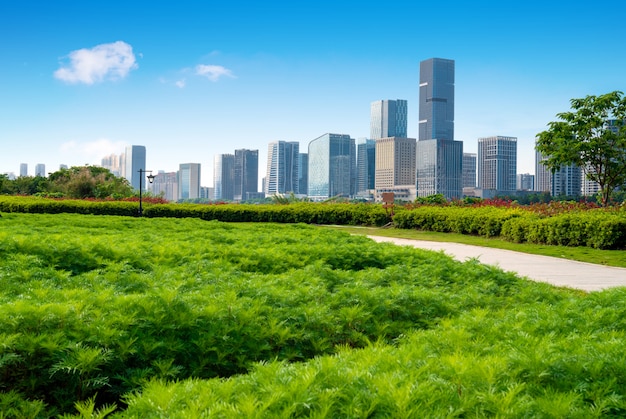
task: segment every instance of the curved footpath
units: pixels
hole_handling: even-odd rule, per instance
[[[535,255],[505,250],[468,245],[446,242],[435,242],[377,236],[367,236],[378,242],[392,242],[398,245],[406,245],[429,250],[440,251],[462,262],[475,257],[482,263],[496,266],[506,271],[512,271],[531,280],[546,282],[556,286],[568,287],[588,291],[597,291],[611,287],[626,286],[626,268],[611,267],[545,256]]]

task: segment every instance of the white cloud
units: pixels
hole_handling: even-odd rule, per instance
[[[182,79],[175,82],[175,85],[180,88],[184,88],[186,84],[186,83],[185,79]]]
[[[70,161],[79,161],[79,164],[100,164],[103,157],[113,154],[120,154],[124,152],[127,144],[121,141],[114,141],[104,138],[93,141],[85,142],[69,141],[62,144],[60,149],[63,156],[67,158]]]
[[[232,72],[232,71],[222,66],[216,65],[204,65],[203,64],[195,66],[196,75],[203,76],[214,82],[218,81],[220,77],[224,76],[234,78],[236,78]]]
[[[90,49],[83,49],[72,51],[69,55],[70,63],[54,72],[54,77],[60,80],[70,83],[77,83],[92,84],[106,80],[112,80],[121,79],[127,76],[130,70],[138,68],[131,46],[123,41],[118,41],[113,43],[98,45]]]

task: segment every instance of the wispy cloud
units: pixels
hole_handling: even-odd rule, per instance
[[[186,84],[186,83],[185,79],[182,79],[175,82],[175,85],[180,88],[184,88]]]
[[[70,52],[68,56],[70,61],[67,65],[63,66],[54,72],[54,77],[68,83],[83,83],[89,85],[107,80],[112,80],[121,79],[127,76],[130,71],[138,67],[135,57],[132,50],[132,46],[122,41],[118,41],[113,43],[98,45],[90,49],[81,49]]]
[[[197,75],[205,77],[214,82],[217,82],[221,77],[225,77],[236,78],[232,71],[222,66],[216,65],[208,65],[200,64],[195,67],[196,76]]]
[[[114,141],[104,138],[103,138],[92,141],[83,142],[75,141],[69,141],[62,144],[60,148],[61,153],[72,160],[80,160],[90,164],[100,164],[102,158],[112,154],[120,154],[124,151],[127,144],[120,141]]]

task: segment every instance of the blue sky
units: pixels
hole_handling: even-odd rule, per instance
[[[61,165],[98,164],[103,156],[122,152],[127,144],[147,146],[147,169],[175,171],[180,163],[202,163],[202,186],[213,186],[213,155],[241,148],[259,149],[260,177],[264,175],[268,142],[277,140],[298,141],[305,152],[310,141],[327,132],[350,134],[353,138],[368,137],[370,102],[382,99],[407,99],[409,109],[409,136],[417,137],[419,62],[434,57],[456,60],[455,133],[467,152],[476,152],[478,137],[501,135],[518,137],[518,173],[534,172],[534,138],[559,112],[568,111],[571,98],[626,89],[626,26],[621,21],[626,11],[626,2],[602,0],[582,5],[561,1],[492,2],[352,1],[164,1],[140,2],[109,0],[105,2],[62,0],[51,2],[24,0],[0,0],[0,172],[19,172],[19,163],[28,163],[32,175],[36,163],[44,163],[49,173]]]

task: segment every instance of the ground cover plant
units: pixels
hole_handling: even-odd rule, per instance
[[[195,219],[155,219],[67,214],[7,214],[0,217],[0,411],[4,417],[47,417],[57,415],[91,417],[196,417],[201,415],[223,417],[408,417],[509,415],[542,417],[619,415],[626,413],[626,367],[623,363],[625,290],[586,294],[531,282],[474,261],[458,263],[443,254],[373,242],[366,238],[300,224],[233,224]]]

